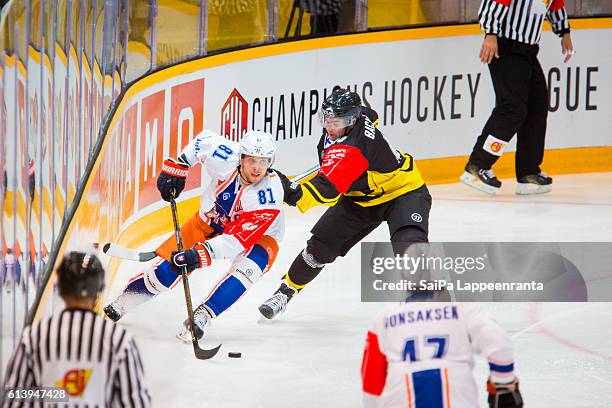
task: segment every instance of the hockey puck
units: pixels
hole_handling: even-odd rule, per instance
[[[241,358],[241,352],[228,352],[228,357],[231,358]]]

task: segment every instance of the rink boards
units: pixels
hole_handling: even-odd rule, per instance
[[[201,58],[158,71],[133,83],[125,92],[107,125],[105,138],[73,217],[57,259],[68,249],[89,249],[92,243],[116,242],[129,247],[136,247],[171,230],[171,219],[167,204],[159,200],[155,184],[164,156],[176,156],[184,145],[204,128],[209,128],[237,141],[248,128],[270,131],[279,141],[275,166],[290,174],[297,174],[316,163],[315,145],[320,132],[316,111],[335,85],[352,88],[380,114],[379,128],[396,148],[410,152],[415,158],[429,184],[452,181],[458,176],[474,141],[492,109],[494,97],[488,73],[477,57],[482,37],[477,26],[466,25],[376,32],[269,45]],[[563,65],[558,38],[548,31],[543,34],[540,58],[549,83],[551,96],[545,169],[554,174],[612,170],[611,127],[612,67],[609,63],[612,51],[598,47],[601,38],[612,35],[612,19],[574,20],[574,45],[578,53],[570,63]],[[185,219],[198,208],[198,188],[205,180],[203,171],[196,167],[190,173],[179,209]],[[513,173],[513,153],[507,153],[495,169],[503,177]],[[105,259],[113,277],[116,265],[112,259]]]

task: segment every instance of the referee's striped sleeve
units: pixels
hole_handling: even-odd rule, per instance
[[[566,9],[565,9],[563,0],[554,0],[550,7],[546,15],[546,19],[548,20],[551,25],[553,32],[559,36],[570,32],[570,27],[569,20]]]
[[[122,406],[135,407],[149,407],[151,403],[149,394],[144,382],[144,372],[138,349],[130,335],[126,333],[121,339],[119,344],[120,350],[117,370],[114,381],[115,397]]]
[[[479,22],[482,30],[487,34],[492,34],[497,35],[501,32],[500,23],[508,12],[510,0],[482,0],[479,12]]]
[[[7,367],[6,375],[6,379],[4,383],[4,388],[13,388],[17,387],[24,388],[31,388],[36,386],[34,377],[32,356],[30,350],[26,345],[26,341],[30,341],[30,326],[25,328],[17,348],[14,353]],[[23,403],[14,399],[13,401],[6,399],[3,406],[6,407],[19,406]]]

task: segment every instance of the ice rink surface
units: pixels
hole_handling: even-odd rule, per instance
[[[214,322],[201,346],[210,347],[223,342],[219,355],[208,361],[195,360],[191,346],[180,344],[174,337],[186,315],[182,285],[136,309],[121,321],[135,337],[141,350],[154,406],[235,408],[252,407],[361,407],[360,366],[366,331],[375,315],[388,305],[360,303],[359,245],[332,264],[288,305],[287,312],[272,322],[261,323],[257,306],[275,291],[280,279],[309,236],[309,230],[325,208],[317,208],[304,215],[287,206],[287,232],[274,267],[236,305]],[[612,401],[612,303],[487,303],[487,307],[513,337],[516,355],[515,365],[527,407],[611,407]],[[429,186],[433,199],[430,226],[430,241],[612,241],[612,173],[555,176],[553,192],[547,195],[519,197],[514,195],[515,181],[505,180],[500,196],[491,197],[459,184]],[[212,268],[194,272],[190,279],[194,304],[203,298],[230,264],[222,262]],[[114,297],[130,277],[142,271],[142,264],[125,261],[108,294],[108,298]],[[486,402],[485,385],[488,368],[484,360],[477,357],[475,375],[481,389],[482,405]],[[384,224],[364,240],[369,241],[388,241],[388,228]],[[226,354],[232,351],[241,351],[242,359],[229,359]]]

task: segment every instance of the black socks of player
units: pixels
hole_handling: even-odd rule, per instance
[[[306,285],[312,281],[322,270],[324,265],[318,263],[306,249],[305,249],[296,257],[284,278],[287,282],[290,285],[299,291]]]

